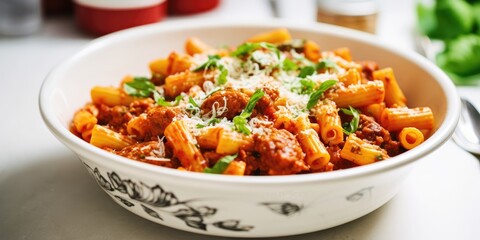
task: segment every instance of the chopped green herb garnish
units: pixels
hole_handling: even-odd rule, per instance
[[[291,60],[287,58],[285,58],[282,64],[282,69],[285,71],[293,71],[298,69],[298,65],[296,63]]]
[[[221,174],[225,171],[231,162],[236,158],[237,158],[237,154],[233,154],[235,155],[228,155],[223,157],[217,161],[213,167],[204,169],[204,173]]]
[[[331,59],[329,58],[321,60],[318,64],[317,62],[316,69],[319,70],[325,70],[329,69],[334,68],[337,66],[335,62]]]
[[[248,135],[250,134],[250,130],[247,126],[247,118],[249,118],[253,111],[256,104],[265,94],[261,89],[257,89],[252,95],[245,108],[243,109],[241,114],[233,118],[234,128],[234,129],[238,132]]]
[[[139,97],[149,97],[155,90],[155,85],[148,78],[144,77],[134,77],[132,82],[126,82],[123,86],[124,91],[129,95]]]
[[[315,90],[316,84],[313,80],[306,78],[302,79],[301,79],[297,82],[294,85],[290,90],[293,92],[300,94],[310,94],[314,92]]]
[[[220,85],[222,85],[226,83],[227,83],[227,79],[228,71],[226,68],[221,65],[219,66],[220,72],[220,73],[217,79],[217,83]]]
[[[177,96],[173,102],[166,101],[164,97],[159,94],[158,91],[153,91],[154,99],[157,104],[158,105],[166,107],[177,106],[179,103],[183,98],[181,95]]]
[[[300,72],[298,76],[300,78],[306,78],[306,77],[311,75],[315,73],[316,70],[315,69],[313,66],[306,66],[302,68],[301,68]]]
[[[353,133],[357,131],[359,124],[359,119],[360,119],[359,115],[359,111],[354,108],[350,106],[349,105],[349,109],[343,108],[340,109],[343,113],[348,115],[352,116],[352,120],[348,123],[346,122],[342,124],[343,130],[344,133],[348,135]]]
[[[237,49],[231,53],[231,56],[236,57],[240,57],[245,56],[256,50],[260,49],[261,48],[267,49],[271,51],[276,52],[275,53],[279,59],[280,57],[280,52],[278,48],[274,45],[270,43],[265,42],[255,43],[247,42],[237,47]]]
[[[314,81],[310,79],[302,79],[299,81],[302,87],[301,92],[303,94],[309,94],[313,92],[315,88],[316,85]]]
[[[196,108],[201,108],[199,106],[191,96],[189,96],[189,102],[192,106]]]
[[[212,120],[211,118],[207,124],[209,127],[210,125],[214,126],[222,121],[220,120],[222,119],[216,118],[212,118]]]
[[[219,67],[218,60],[219,60],[222,58],[218,55],[210,55],[209,54],[208,59],[206,62],[194,69],[192,70],[195,72],[197,71],[209,69]]]
[[[323,93],[331,87],[336,84],[337,81],[335,80],[325,80],[316,91],[311,94],[309,100],[307,104],[307,109],[309,110],[315,106],[319,100],[323,95]]]

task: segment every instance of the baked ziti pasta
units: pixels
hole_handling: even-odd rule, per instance
[[[235,175],[282,175],[324,172],[350,168],[385,160],[422,144],[434,126],[433,112],[427,107],[407,107],[407,101],[391,67],[380,68],[374,61],[356,61],[347,47],[323,51],[320,45],[311,39],[293,39],[288,29],[275,29],[251,37],[241,44],[231,48],[216,48],[196,37],[188,38],[185,43],[185,53],[173,51],[168,55],[153,60],[148,64],[152,76],[125,76],[118,86],[94,86],[91,90],[91,101],[74,114],[70,131],[91,144],[126,158],[151,164],[188,171]]]

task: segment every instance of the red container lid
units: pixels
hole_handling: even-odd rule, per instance
[[[75,4],[75,15],[76,21],[80,28],[90,33],[98,36],[125,29],[141,25],[158,22],[164,18],[166,14],[166,0],[74,0]]]
[[[182,14],[191,14],[203,12],[210,10],[218,6],[220,2],[220,0],[168,0],[168,13],[181,15]]]

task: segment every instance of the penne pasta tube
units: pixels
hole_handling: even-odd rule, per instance
[[[143,139],[146,135],[150,127],[149,125],[149,121],[147,119],[147,114],[144,113],[140,115],[131,119],[127,124],[127,134],[132,135]]]
[[[110,87],[96,86],[92,88],[90,92],[92,101],[95,104],[104,104],[111,107],[118,105],[128,105],[135,100],[135,98],[127,94],[121,89],[117,87]]]
[[[218,144],[216,148],[216,153],[226,155],[234,154],[237,153],[242,146],[251,145],[253,144],[253,140],[251,136],[239,133],[238,132],[225,129],[223,129],[220,134],[218,140]]]
[[[248,42],[266,42],[276,44],[283,43],[291,40],[292,39],[290,34],[288,30],[284,28],[280,28],[271,31],[262,33],[255,35],[245,41]]]
[[[182,166],[189,171],[202,172],[207,166],[207,162],[203,156],[200,151],[196,146],[194,142],[194,138],[191,133],[186,130],[185,124],[182,120],[178,120],[171,123],[165,128],[164,135],[170,143],[172,143],[174,155],[179,159]]]
[[[111,148],[117,150],[119,150],[136,142],[133,139],[102,126],[97,124],[92,130],[91,135],[90,144],[91,144],[100,148]]]
[[[316,62],[320,59],[321,55],[320,54],[320,48],[316,42],[310,40],[306,40],[304,46],[304,55],[307,59],[311,61]]]
[[[371,104],[365,107],[364,111],[366,111],[369,115],[373,116],[376,121],[379,122],[380,122],[381,116],[382,113],[385,108],[385,103],[383,102],[381,103],[377,103]]]
[[[77,112],[76,112],[73,119],[73,124],[77,132],[82,133],[89,130],[92,130],[93,128],[97,123],[97,119],[93,114],[86,110],[81,110]]]
[[[359,165],[363,165],[370,164],[377,161],[383,160],[389,157],[386,152],[386,151],[382,149],[376,145],[370,144],[355,136],[356,135],[351,133],[345,142],[344,146],[340,152],[340,156],[345,159],[353,162]]]
[[[188,38],[185,43],[185,52],[190,55],[193,56],[193,55],[202,53],[207,52],[211,50],[213,50],[213,48],[203,41],[196,37],[190,37],[192,38]]]
[[[191,61],[191,57],[188,55],[181,55],[175,52],[172,52],[168,57],[167,74],[170,75],[178,73],[183,72],[189,69],[192,63]]]
[[[169,61],[168,58],[159,58],[161,59],[157,59],[149,63],[149,68],[152,73],[159,74],[163,76],[165,76],[169,75],[168,72]]]
[[[232,161],[228,166],[223,173],[223,174],[230,175],[236,175],[243,176],[245,172],[246,167],[246,163],[242,161]]]
[[[327,165],[330,160],[330,156],[328,152],[323,144],[320,140],[317,133],[312,129],[301,130],[297,135],[297,138],[301,146],[303,151],[306,155],[304,159],[305,163],[313,170],[318,170],[322,169]]]
[[[324,104],[318,105],[317,106],[314,111],[314,115],[320,127],[320,135],[323,142],[329,145],[336,145],[342,142],[344,137],[343,130],[340,117],[337,110],[335,102],[328,100],[326,100]]]
[[[407,100],[398,84],[398,83],[394,74],[392,68],[385,68],[373,72],[373,79],[381,80],[384,84],[385,90],[385,101],[387,107],[401,107],[406,106]]]
[[[280,110],[275,113],[275,117],[273,127],[277,128],[278,129],[285,129],[290,132],[293,132],[294,124],[293,120],[291,118],[288,114],[286,110],[282,107]]]
[[[385,91],[383,82],[376,80],[378,81],[370,81],[364,84],[352,84],[347,87],[343,87],[339,88],[334,91],[328,91],[325,93],[325,97],[331,99],[336,103],[338,108],[343,108],[351,106],[354,107],[361,107],[376,103],[380,103],[384,101]]]
[[[302,149],[305,154],[304,162],[313,170],[319,170],[323,169],[330,160],[330,156],[326,149],[324,145],[321,141],[316,131],[310,127],[310,122],[307,115],[301,115],[295,119],[294,124],[296,136],[299,143]]]
[[[187,92],[190,88],[194,86],[203,84],[204,80],[203,72],[194,72],[186,71],[167,76],[165,80],[164,90],[167,97],[173,98],[177,96],[183,92]]]
[[[210,127],[202,129],[201,134],[196,137],[197,141],[197,142],[202,149],[216,149],[218,145],[223,129],[219,127]]]
[[[342,58],[347,61],[352,61],[352,57],[350,49],[346,47],[341,47],[343,48],[338,48],[333,51],[335,55],[336,55]]]
[[[413,127],[407,127],[402,129],[398,135],[398,139],[401,144],[405,149],[409,150],[417,146],[423,142],[424,140],[424,136],[422,132],[418,129]]]
[[[351,68],[353,69],[348,69],[346,73],[339,78],[339,81],[344,83],[345,86],[348,86],[354,84],[361,84],[362,82],[362,78],[359,71],[355,68]]]
[[[382,113],[380,121],[381,125],[386,129],[390,131],[398,131],[406,127],[414,127],[420,129],[433,129],[434,125],[434,117],[432,112],[430,108],[426,107],[411,108],[403,107],[397,108],[385,108]]]
[[[310,123],[310,128],[314,129],[316,131],[314,132],[320,133],[320,125],[317,123]]]
[[[88,142],[92,141],[91,140],[92,133],[93,131],[93,127],[92,129],[86,130],[82,132],[81,133],[82,139],[83,139]]]

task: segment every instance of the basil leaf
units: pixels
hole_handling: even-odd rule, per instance
[[[316,70],[324,70],[332,68],[335,68],[337,66],[335,62],[332,59],[328,58],[320,61],[316,66]]]
[[[315,73],[316,70],[315,69],[313,66],[306,66],[302,68],[301,68],[300,72],[298,76],[300,78],[306,78],[306,77],[311,75]]]
[[[305,79],[301,79],[289,90],[291,91],[300,94],[310,94],[315,91],[316,84],[315,83],[313,80],[306,78]]]
[[[149,97],[155,90],[155,85],[148,78],[144,77],[135,77],[134,76],[133,81],[124,83],[123,88],[126,93],[131,96],[142,97]]]
[[[177,106],[179,103],[183,98],[181,95],[177,96],[173,102],[166,101],[164,97],[160,95],[157,91],[153,91],[154,99],[157,104],[158,105],[166,107]]]
[[[219,59],[220,61],[220,56],[218,55],[209,55],[207,61],[196,68],[192,70],[195,72],[197,71],[204,70],[214,68],[219,66],[218,61]]]
[[[275,53],[279,59],[280,57],[280,52],[278,48],[274,45],[270,43],[265,42],[255,43],[247,42],[237,47],[237,49],[231,53],[231,56],[236,57],[240,57],[245,56],[256,50],[260,49],[261,48],[267,49],[271,51],[276,52]]]
[[[246,118],[244,118],[240,116],[235,116],[232,121],[233,121],[234,126],[234,130],[240,133],[242,133],[246,135],[250,135],[251,131],[250,130],[247,126],[248,123]]]
[[[331,87],[336,84],[337,81],[335,80],[327,80],[323,82],[322,83],[319,88],[315,92],[311,94],[309,100],[307,104],[307,109],[309,110],[315,106],[319,100],[323,95],[323,93]]]
[[[340,110],[345,114],[352,116],[352,121],[351,119],[350,123],[346,123],[342,124],[343,130],[344,133],[348,135],[353,133],[357,131],[359,124],[360,117],[359,115],[359,111],[354,108],[350,106],[349,105],[349,109],[341,108]]]
[[[257,89],[252,95],[248,102],[246,106],[242,111],[240,115],[234,117],[233,120],[234,125],[234,129],[238,132],[248,135],[250,134],[250,131],[247,126],[247,118],[249,118],[253,111],[256,104],[265,94],[261,89]]]
[[[212,118],[207,124],[209,127],[210,125],[214,126],[222,121],[220,120],[222,119],[216,118]]]
[[[206,168],[204,169],[204,173],[221,174],[225,171],[231,162],[236,158],[237,158],[238,153],[233,155],[229,155],[225,156],[218,160],[212,168]]]
[[[253,111],[256,104],[265,94],[261,89],[257,89],[252,95],[247,104],[245,108],[240,115],[243,116],[249,117]]]
[[[223,85],[223,84],[227,83],[227,79],[228,71],[226,68],[221,65],[220,64],[219,70],[220,68],[220,73],[217,79],[217,81],[219,85]]]
[[[309,94],[313,92],[315,88],[315,84],[316,85],[314,81],[310,79],[302,79],[299,81],[302,87],[301,92],[303,94]]]
[[[191,96],[189,96],[189,103],[194,107],[199,108],[199,106]]]
[[[298,65],[294,62],[291,60],[287,58],[285,58],[282,64],[282,69],[285,71],[291,71],[296,70],[298,69]]]

